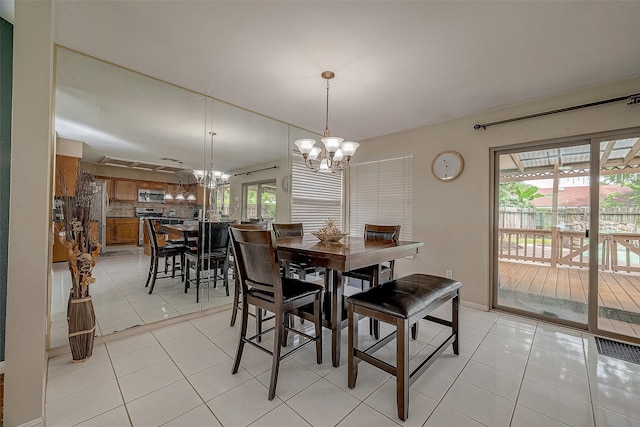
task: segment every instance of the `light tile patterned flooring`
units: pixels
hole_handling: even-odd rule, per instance
[[[238,374],[230,375],[240,328],[229,326],[230,310],[224,311],[96,346],[93,358],[83,364],[72,364],[68,355],[49,359],[46,395],[46,420],[47,426],[316,426],[483,426],[640,426],[640,366],[598,355],[593,335],[509,315],[461,307],[461,355],[445,352],[413,385],[410,392],[409,419],[404,423],[397,419],[395,401],[395,378],[364,363],[360,364],[357,384],[353,390],[348,388],[345,357],[346,333],[343,339],[343,359],[340,368],[333,368],[330,361],[329,331],[325,330],[323,364],[316,365],[313,345],[306,347],[281,363],[276,399],[267,400],[271,360],[269,355],[247,345]],[[409,345],[413,363],[419,363],[446,335],[444,327],[422,320],[419,337]],[[393,343],[380,351],[386,360],[393,360]],[[436,313],[447,317],[450,308],[448,304]],[[362,326],[359,330],[365,335],[369,328]]]
[[[152,295],[148,295],[148,288],[144,288],[149,270],[150,257],[144,254],[141,247],[133,246],[111,246],[107,250],[111,255],[99,257],[93,271],[96,282],[90,288],[97,320],[96,336],[102,335],[121,330],[231,303],[233,281],[230,282],[231,296],[227,297],[220,279],[217,288],[202,286],[200,304],[196,303],[195,290],[193,286],[185,295],[184,286],[179,277],[158,279]],[[66,262],[53,263],[51,316],[52,320],[50,348],[68,346],[66,312],[71,279]],[[163,274],[164,265],[161,261],[159,268]],[[123,254],[126,250],[129,254]]]

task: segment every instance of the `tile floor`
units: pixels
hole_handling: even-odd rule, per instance
[[[184,285],[179,278],[157,279],[153,294],[148,295],[148,288],[144,288],[149,270],[150,257],[144,254],[142,247],[132,246],[110,246],[106,254],[99,257],[93,272],[97,282],[90,287],[97,321],[96,335],[102,335],[136,326],[231,303],[233,281],[230,282],[231,297],[228,297],[219,280],[217,288],[209,287],[201,289],[201,303],[196,303],[195,289],[190,289],[188,293],[184,294]],[[51,310],[52,317],[51,342],[50,347],[54,348],[68,345],[66,311],[71,279],[66,262],[53,263],[52,297]]]
[[[230,310],[171,325],[97,346],[92,359],[82,364],[72,364],[68,355],[49,359],[46,395],[46,426],[326,426],[483,426],[640,426],[640,366],[598,355],[592,335],[569,329],[495,312],[487,312],[461,307],[461,355],[445,352],[411,387],[409,419],[403,423],[397,418],[395,403],[395,378],[366,364],[361,363],[356,388],[348,389],[344,349],[341,367],[333,368],[330,361],[329,331],[325,330],[324,362],[317,366],[313,346],[306,347],[281,363],[276,399],[267,400],[271,360],[269,355],[247,346],[237,375],[230,374],[237,341],[238,327],[229,327]],[[410,343],[412,363],[417,363],[447,335],[440,325],[422,321],[418,339]],[[390,361],[394,356],[392,343],[379,351]],[[365,335],[369,328],[362,326],[359,330]],[[437,310],[446,316],[448,307]]]

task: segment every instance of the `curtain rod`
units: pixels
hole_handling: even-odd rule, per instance
[[[269,167],[255,170],[241,173],[237,173],[232,176],[234,176],[251,175],[252,173],[266,170],[275,169],[279,168],[279,166],[276,165]]]
[[[486,129],[489,126],[497,125],[517,121],[565,112],[585,108],[621,101],[628,100],[627,105],[640,104],[640,93],[636,93],[631,95],[609,99],[570,107],[523,116],[499,121],[482,124],[476,124],[472,127],[476,130]]]

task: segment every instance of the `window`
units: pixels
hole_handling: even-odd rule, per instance
[[[276,180],[272,180],[255,183],[243,184],[243,214],[242,216],[244,220],[257,219],[274,220],[276,211]]]
[[[230,184],[224,184],[217,187],[216,190],[216,209],[218,214],[227,216],[229,215],[230,199]]]
[[[365,224],[390,225],[401,225],[400,240],[412,240],[412,231],[413,221],[412,214],[413,180],[412,155],[405,156],[352,164],[349,169],[349,221],[350,227],[349,231],[352,236],[363,236]]]
[[[291,221],[295,223],[300,222],[304,225],[305,233],[318,230],[323,226],[328,218],[336,219],[340,227],[342,223],[342,196],[343,182],[341,173],[321,172],[314,172],[306,167],[302,156],[296,154],[292,155],[292,180],[291,184],[292,198]]]

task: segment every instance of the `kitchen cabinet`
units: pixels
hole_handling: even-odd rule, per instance
[[[60,262],[69,260],[69,256],[67,248],[61,243],[58,237],[54,235],[52,262]],[[98,241],[98,222],[91,222],[90,226],[91,228],[91,233],[94,240]],[[62,222],[56,222],[55,225],[54,232],[63,228],[64,226]]]
[[[147,181],[139,181],[138,186],[139,189],[153,190],[157,190],[166,191],[167,187],[167,184],[163,182]]]
[[[106,231],[107,235],[107,245],[112,244],[138,244],[139,232],[139,218],[107,218],[107,227]]]
[[[80,158],[60,155],[56,155],[55,196],[59,197],[66,196],[74,196],[75,192],[76,180],[79,168]]]
[[[134,180],[115,178],[113,180],[113,199],[116,201],[121,201],[136,202],[137,198],[138,182]]]

